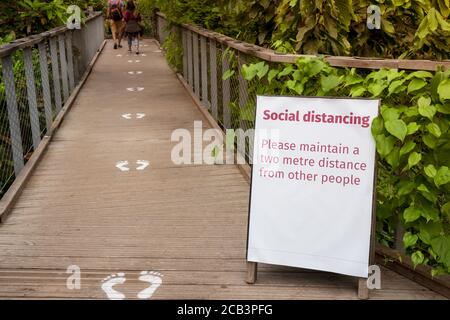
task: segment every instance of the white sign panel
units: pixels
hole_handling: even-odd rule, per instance
[[[371,122],[378,114],[379,100],[258,96],[257,101],[250,210],[248,261],[290,266],[338,273],[360,277],[368,277],[369,253],[371,230],[374,172],[376,146],[371,134]]]

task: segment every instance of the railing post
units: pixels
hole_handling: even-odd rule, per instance
[[[61,76],[62,80],[63,92],[64,102],[68,100],[69,95],[68,76],[67,67],[67,63],[65,47],[65,42],[64,35],[60,35],[58,36],[59,48],[60,55],[61,71]],[[96,39],[91,39],[94,40]]]
[[[51,54],[52,70],[54,89],[54,96],[56,108],[56,114],[57,112],[58,114],[62,107],[61,88],[60,80],[59,75],[59,66],[58,61],[57,46],[55,37],[51,38],[50,39],[50,50]]]
[[[42,42],[38,44],[39,54],[40,66],[42,86],[43,91],[44,105],[47,133],[49,133],[51,129],[53,116],[52,111],[51,94],[50,90],[48,70],[47,54],[46,43]]]
[[[2,59],[3,78],[5,85],[5,93],[6,99],[10,134],[15,175],[18,176],[24,166],[23,149],[20,126],[19,114],[18,109],[14,80],[13,65],[11,56],[7,56]]]
[[[74,88],[75,84],[74,75],[74,63],[73,59],[72,38],[72,32],[70,31],[66,33],[66,39],[65,37],[66,43],[67,54],[68,68],[69,86],[70,94]]]
[[[239,53],[238,60],[238,64],[239,72],[238,70],[239,77],[238,75],[239,87],[239,107],[241,111],[245,110],[248,100],[248,89],[247,82],[244,78],[242,72],[242,65],[245,64],[245,60],[243,56]],[[240,121],[240,125],[243,130],[248,129],[247,125],[245,120],[241,119]]]
[[[187,31],[187,35],[188,55],[188,82],[191,88],[193,89],[194,87],[193,74],[194,74],[193,69],[193,51],[192,53],[193,45],[193,40],[192,33],[191,31]]]
[[[30,123],[31,127],[33,144],[34,150],[36,150],[41,141],[40,132],[39,115],[37,107],[37,101],[35,84],[34,71],[32,59],[32,51],[30,47],[23,49],[24,55],[24,63],[26,79],[27,87],[27,93],[29,109],[30,117]]]
[[[227,79],[222,81],[223,98],[223,123],[226,129],[230,129],[231,127],[230,101],[230,79]],[[226,53],[225,52],[226,48],[224,45],[222,48],[222,75],[220,76],[223,76],[224,72],[228,70],[230,67],[228,58]]]
[[[193,35],[193,54],[194,74],[194,91],[197,96],[200,97],[200,80],[199,59],[199,51],[198,34],[194,32]]]
[[[208,98],[208,79],[207,58],[207,50],[206,37],[202,36],[201,36],[200,40],[201,44],[201,91],[202,91],[201,95],[201,99],[203,103],[208,109],[210,108],[210,104]]]
[[[188,77],[188,56],[187,43],[187,39],[186,30],[182,28],[181,30],[182,34],[183,55],[183,76],[186,81]]]
[[[210,60],[211,92],[211,111],[213,116],[216,121],[218,120],[218,99],[217,70],[217,55],[216,44],[215,40],[210,39]]]

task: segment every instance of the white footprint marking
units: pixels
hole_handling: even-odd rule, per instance
[[[142,87],[137,87],[135,88],[131,87],[126,89],[128,90],[126,91],[135,92],[140,92],[144,90],[144,88]]]
[[[150,163],[148,162],[150,161],[144,160],[137,160],[136,163],[139,166],[135,169],[138,170],[143,170],[147,167],[148,167]]]
[[[102,284],[101,288],[106,294],[109,300],[123,300],[126,296],[120,292],[113,289],[114,286],[118,284],[122,284],[126,282],[125,274],[123,273],[117,273],[117,275],[113,274],[109,276],[102,280]]]
[[[141,119],[145,117],[147,115],[144,113],[137,113],[136,115],[136,119]]]
[[[123,172],[131,170],[128,167],[129,162],[127,161],[119,161],[116,163],[116,167],[122,171]]]
[[[142,57],[146,57],[146,54],[141,54]]]
[[[122,117],[129,120],[130,119],[131,119],[132,114],[130,113],[126,113],[128,114],[123,114]]]
[[[154,293],[162,283],[162,279],[163,275],[157,272],[151,271],[142,271],[139,280],[144,282],[148,282],[150,285],[149,287],[143,290],[136,295],[140,299],[147,299],[151,298]]]
[[[118,57],[122,57],[124,55],[120,54],[115,55]]]

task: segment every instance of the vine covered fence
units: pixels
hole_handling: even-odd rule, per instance
[[[155,14],[156,36],[166,51],[166,57],[173,68],[181,74],[193,93],[209,111],[212,116],[223,129],[253,129],[256,95],[290,95],[372,97],[382,99],[381,116],[374,121],[372,132],[377,144],[378,160],[377,211],[377,240],[384,247],[395,249],[395,257],[409,260],[414,268],[429,267],[426,272],[435,276],[450,273],[450,75],[450,61],[380,59],[279,54],[272,50],[239,41],[221,34],[186,24],[173,24],[161,13]],[[244,157],[251,160],[251,139]]]
[[[0,47],[0,125],[0,198],[5,194],[10,186],[19,175],[32,154],[39,146],[43,138],[52,134],[52,126],[85,72],[90,62],[100,47],[104,39],[103,17],[99,12],[88,18],[80,30],[69,30],[65,27],[56,28],[44,33],[17,40]]]

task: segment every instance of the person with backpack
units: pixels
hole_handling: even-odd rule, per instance
[[[121,43],[122,38],[124,29],[123,17],[124,17],[123,13],[123,9],[125,5],[123,0],[108,0],[108,4],[107,17],[110,21],[111,30],[114,43],[114,49],[122,48]]]
[[[139,54],[139,39],[142,29],[140,25],[141,18],[140,14],[135,12],[136,11],[136,7],[133,1],[131,0],[127,2],[126,11],[124,15],[124,20],[126,24],[125,27],[125,33],[128,38],[128,48],[129,48],[128,52],[132,53],[132,49],[133,39],[136,43],[136,54]]]

